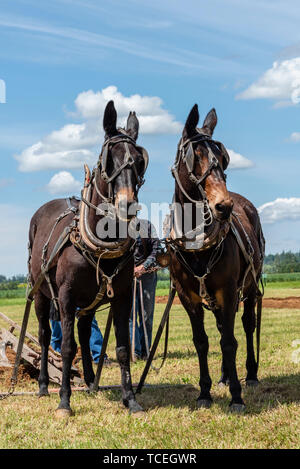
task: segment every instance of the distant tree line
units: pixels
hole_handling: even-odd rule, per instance
[[[292,253],[291,251],[283,252],[279,254],[270,254],[265,257],[264,264],[264,273],[295,273],[300,272],[300,251],[296,253]],[[158,271],[158,281],[165,281],[169,279],[169,269],[163,269]]]
[[[300,272],[300,251],[296,253],[292,253],[291,251],[286,252],[284,251],[279,254],[270,254],[265,257],[264,266],[264,273],[287,273]]]
[[[264,273],[287,273],[300,272],[300,251],[296,253],[290,251],[286,252],[284,251],[279,254],[270,254],[265,257],[264,264]],[[18,288],[19,285],[27,282],[27,276],[19,274],[21,275],[15,275],[9,278],[4,275],[0,275],[0,290],[9,290]],[[158,281],[165,281],[169,279],[169,269],[163,269],[158,271]]]
[[[27,282],[27,277],[24,275],[15,275],[11,277],[7,278],[6,276],[2,275],[0,275],[0,290],[13,290],[18,289],[20,284],[23,284]]]

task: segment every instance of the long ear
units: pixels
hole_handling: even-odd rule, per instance
[[[207,115],[203,123],[203,127],[202,128],[204,131],[206,133],[211,136],[212,136],[217,123],[217,116],[216,112],[214,108],[212,108]]]
[[[130,112],[128,117],[127,122],[126,131],[130,136],[132,138],[136,141],[138,137],[139,127],[139,122],[136,116],[136,114],[133,110],[133,112]]]
[[[196,128],[199,121],[199,115],[198,106],[196,103],[191,110],[185,124],[185,126],[183,130],[183,137],[189,137],[193,136],[196,132]]]
[[[104,113],[103,122],[103,127],[107,136],[110,137],[116,134],[117,132],[116,124],[117,122],[117,114],[114,106],[114,102],[112,100],[107,103]]]

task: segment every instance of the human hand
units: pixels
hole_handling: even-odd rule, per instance
[[[146,270],[143,264],[141,265],[140,265],[134,268],[134,276],[138,278],[142,276],[146,271]]]

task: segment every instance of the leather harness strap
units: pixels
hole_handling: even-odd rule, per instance
[[[210,214],[210,218],[204,220],[204,226],[210,226],[213,222],[213,215],[209,207],[207,196],[202,184],[214,168],[219,168],[225,181],[226,177],[224,171],[228,166],[230,159],[228,153],[222,143],[212,140],[210,136],[203,133],[197,130],[197,134],[191,138],[187,139],[181,139],[179,143],[175,163],[171,171],[180,190],[188,200],[197,206],[201,205],[206,206]],[[233,213],[244,233],[248,242],[250,253],[247,252],[241,237],[231,218],[229,222],[226,222],[213,230],[209,230],[208,239],[203,241],[202,247],[190,250],[185,248],[186,237],[182,235],[179,239],[176,239],[176,212],[173,221],[173,226],[170,230],[170,239],[166,242],[175,252],[179,261],[199,282],[199,296],[204,298],[208,303],[208,309],[214,309],[214,303],[207,291],[205,280],[207,276],[211,271],[212,267],[217,263],[221,256],[217,254],[230,229],[232,232],[246,260],[247,266],[240,291],[243,293],[245,283],[247,275],[251,271],[257,290],[259,296],[261,295],[257,280],[257,276],[253,262],[253,248],[249,238],[237,214]],[[214,245],[215,247],[207,265],[207,269],[204,275],[200,277],[191,269],[190,265],[186,262],[182,251],[192,251],[197,252],[213,248]],[[193,145],[196,143],[203,143],[207,149],[209,166],[205,172],[199,177],[194,174],[195,156]],[[189,178],[194,185],[198,188],[201,196],[201,200],[196,200],[191,197],[184,188],[180,179],[178,169],[181,161],[185,163],[188,173]],[[213,152],[211,146],[215,145],[219,150],[224,158],[222,166],[219,161]]]

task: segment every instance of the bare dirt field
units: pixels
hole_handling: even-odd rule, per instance
[[[300,297],[292,296],[288,296],[290,297],[282,298],[278,298],[274,297],[264,298],[263,301],[263,307],[267,308],[286,309],[300,309]],[[168,297],[169,296],[165,295],[156,298],[156,303],[163,303],[163,304],[167,302]],[[176,296],[173,303],[178,305],[181,304],[181,303],[178,297]]]

